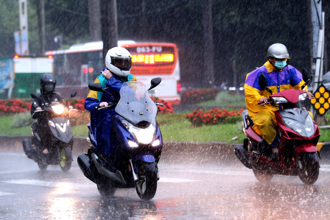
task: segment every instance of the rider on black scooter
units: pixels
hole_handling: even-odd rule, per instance
[[[55,76],[50,73],[46,73],[41,76],[40,81],[40,86],[41,86],[40,90],[41,94],[38,99],[35,99],[32,104],[31,111],[32,118],[38,120],[32,125],[36,128],[41,140],[40,142],[36,142],[36,144],[41,144],[38,147],[42,148],[44,154],[48,154],[48,151],[47,146],[48,146],[47,142],[49,139],[50,131],[48,127],[48,121],[44,114],[39,114],[38,115],[36,111],[41,110],[44,106],[48,106],[51,102],[56,102],[63,103],[65,102],[62,97],[58,94],[53,91],[55,91],[56,81]],[[69,106],[70,109],[73,106]]]
[[[114,47],[109,50],[106,55],[105,62],[106,68],[102,70],[100,75],[93,82],[102,84],[102,88],[106,88],[107,93],[99,92],[90,90],[85,102],[85,109],[91,113],[91,118],[90,127],[96,138],[96,143],[98,154],[109,159],[106,161],[111,161],[112,152],[115,147],[111,142],[109,133],[110,133],[112,128],[111,117],[115,113],[114,108],[106,108],[102,110],[97,110],[98,107],[108,107],[108,102],[117,103],[119,99],[119,91],[123,83],[129,81],[136,81],[136,77],[130,73],[131,65],[131,55],[127,49],[120,47]]]
[[[272,148],[272,160],[278,160],[277,136],[276,128],[277,124],[274,112],[278,110],[278,107],[268,104],[268,100],[271,93],[274,94],[287,89],[293,88],[301,91],[301,86],[305,83],[300,72],[294,67],[287,64],[290,58],[286,46],[280,43],[275,43],[268,48],[267,55],[268,60],[264,65],[249,73],[247,75],[244,87],[245,91],[245,96],[246,106],[248,110],[248,113],[254,124],[253,128],[256,133],[262,136],[263,140],[261,144],[265,147],[269,147]],[[259,78],[263,73],[267,81],[264,89],[260,87]],[[313,98],[313,93],[307,92],[309,99]]]

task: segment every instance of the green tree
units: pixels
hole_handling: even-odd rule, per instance
[[[0,0],[0,6],[1,4],[0,11],[0,30],[1,28],[0,37],[0,58],[8,57],[9,56],[13,56],[15,52],[14,33],[15,31],[19,30],[19,21],[18,17],[19,15],[18,8],[18,4],[16,1]]]
[[[275,42],[282,42],[288,47],[291,58],[291,63],[300,70],[304,67],[308,68],[310,64],[309,52],[310,32],[310,26],[308,6],[309,0],[272,1],[254,0],[213,0],[213,44],[215,55],[215,59],[208,62],[214,62],[215,74],[215,84],[219,85],[223,82],[233,83],[233,71],[237,72],[240,84],[244,84],[245,74],[266,62],[266,51],[269,45]],[[181,80],[184,86],[199,87],[204,78],[203,55],[202,0],[165,0],[161,1],[149,0],[138,1],[134,0],[121,0],[117,2],[118,28],[118,39],[130,39],[138,41],[154,41],[173,42],[177,44],[179,48],[181,71]],[[88,0],[46,0],[45,5],[47,50],[58,49],[59,45],[54,42],[54,36],[63,35],[63,45],[69,45],[90,40],[88,6]],[[18,30],[18,5],[17,0],[0,0],[1,5],[0,12],[1,25],[0,42],[0,57],[12,56],[14,52],[14,43],[13,32]],[[38,54],[38,38],[35,0],[29,0],[29,36],[31,53]],[[330,21],[329,16],[330,7],[323,1],[326,18],[326,24]],[[329,40],[330,35],[326,30],[326,35]],[[98,16],[102,16],[101,12]]]
[[[52,50],[56,49],[60,46],[54,42],[54,37],[62,34],[62,43],[66,45],[71,45],[75,43],[90,41],[90,38],[88,12],[88,0],[49,0],[45,2],[45,11],[46,33],[46,41],[48,42],[46,50]]]

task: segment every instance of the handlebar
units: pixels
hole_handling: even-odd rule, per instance
[[[263,103],[258,102],[258,104],[263,106],[264,105],[269,104],[273,104],[273,102],[269,99],[268,98],[267,102]]]
[[[163,106],[163,103],[157,102],[154,103],[159,106]]]
[[[264,103],[262,103],[258,101],[258,104],[263,106],[264,105],[269,104],[273,104],[273,100],[270,98],[266,100],[268,101]]]
[[[53,110],[49,107],[48,106],[45,108],[49,108],[47,109],[35,110],[32,115],[32,117],[36,114],[40,114],[49,112],[53,112]],[[72,109],[74,108],[70,109],[69,107],[65,106],[65,111],[62,113],[65,114],[65,112],[76,111],[78,111],[78,109]]]
[[[95,109],[100,110],[107,109],[108,108],[112,108],[116,107],[117,103],[108,102],[108,106],[107,107],[103,106],[104,107],[96,106]],[[163,106],[163,103],[157,102],[154,103],[159,106]]]
[[[110,108],[116,107],[116,104],[112,103],[113,102],[108,102],[108,106],[107,107],[103,106],[104,107],[96,106],[95,109],[100,110]]]

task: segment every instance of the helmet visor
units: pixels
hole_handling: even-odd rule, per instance
[[[112,64],[122,70],[130,70],[130,69],[132,65],[131,58],[125,58],[111,57],[111,64]]]
[[[55,88],[55,84],[51,83],[46,83],[48,84],[45,84],[44,88],[45,92],[53,92],[54,88]]]

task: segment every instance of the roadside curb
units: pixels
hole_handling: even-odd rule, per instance
[[[211,159],[216,162],[216,161],[229,162],[237,159],[234,152],[235,145],[241,144],[239,143],[211,142],[202,143],[200,142],[183,142],[165,141],[163,146],[162,157],[164,157],[168,160],[173,162],[183,160],[187,163],[203,163]],[[31,136],[0,136],[0,152],[23,152],[22,141],[27,138],[31,138]],[[88,142],[86,137],[74,137],[73,152],[74,155],[78,155],[83,153],[87,153],[88,148],[90,147],[90,143]],[[318,143],[318,148],[322,150],[320,150],[321,158],[330,158],[330,142],[326,142],[324,143]]]
[[[168,160],[173,162],[182,160],[186,163],[203,163],[210,160],[211,157],[215,161],[221,160],[223,162],[227,161],[231,161],[236,158],[234,153],[234,149],[236,144],[231,143],[217,142],[200,143],[198,142],[181,142],[165,141],[163,146],[162,157],[164,157]],[[0,152],[23,152],[22,141],[27,138],[31,138],[31,136],[0,136]],[[78,155],[83,153],[87,153],[88,148],[90,147],[90,143],[88,142],[86,137],[74,137],[73,152],[74,155]]]

